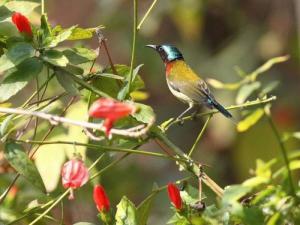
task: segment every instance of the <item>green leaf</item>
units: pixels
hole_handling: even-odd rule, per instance
[[[143,65],[142,63],[141,65],[139,65],[133,70],[132,79],[131,89],[130,92],[138,90],[144,87],[144,83],[142,79],[138,76],[138,72]],[[129,75],[130,69],[128,66],[126,69],[126,67],[122,69],[125,71],[121,71],[124,73],[119,73],[121,75],[123,75],[124,74],[125,78],[125,83],[123,87],[121,89],[118,94],[118,99],[121,100],[125,99],[125,98],[128,93],[130,74]]]
[[[11,142],[5,144],[5,157],[13,168],[19,173],[23,176],[33,185],[45,192],[45,188],[43,182],[39,173],[37,169],[33,163],[28,157],[21,145]]]
[[[255,91],[260,88],[261,84],[261,83],[257,81],[252,83],[243,85],[239,90],[236,98],[236,102],[237,104],[241,104],[245,102],[250,95]]]
[[[53,38],[49,44],[48,47],[52,47],[51,48],[56,46],[60,43],[68,39],[71,35],[73,31],[76,27],[77,26],[73,26],[67,29],[63,30],[60,32],[55,36]]]
[[[280,63],[287,61],[289,58],[289,56],[279,56],[281,57],[276,57],[269,60],[261,66],[254,71],[249,75],[250,79],[254,81],[254,79],[255,81],[258,75],[267,71],[274,65]]]
[[[72,95],[77,95],[79,92],[76,83],[68,73],[68,72],[63,70],[57,69],[55,72],[56,77],[61,86],[69,93]]]
[[[239,122],[237,126],[237,130],[240,132],[243,132],[247,130],[258,122],[260,118],[264,115],[264,110],[260,108],[254,111],[249,115],[241,121]]]
[[[52,30],[51,26],[48,21],[48,18],[46,14],[43,14],[41,17],[41,26],[40,24],[41,30],[41,36],[42,46],[48,46],[50,42],[51,42],[53,38],[52,34]]]
[[[277,212],[271,216],[266,225],[278,225],[282,224],[280,220],[280,216],[281,216],[280,212]]]
[[[76,65],[84,63],[95,60],[97,57],[97,53],[96,51],[81,47],[79,49],[79,47],[77,48],[67,49],[63,51],[64,55],[67,57],[70,62],[71,63]]]
[[[136,209],[133,203],[125,196],[121,199],[121,200],[119,204],[117,206],[117,211],[115,217],[116,221],[116,225],[137,225],[136,210]]]
[[[97,73],[93,74],[93,76],[98,77],[101,79],[101,77],[109,78],[119,80],[124,80],[124,77],[118,75],[107,73]]]
[[[0,21],[2,21],[6,19],[11,16],[12,12],[6,7],[4,6],[0,6]]]
[[[145,123],[150,123],[155,117],[154,111],[153,110],[150,106],[143,104],[139,103],[135,103],[136,109],[137,107],[137,112],[132,115],[134,118],[140,122]]]
[[[8,8],[10,11],[14,12],[18,12],[24,15],[26,15],[30,14],[33,10],[39,6],[41,5],[38,3],[27,1],[10,1],[4,4],[4,6]]]
[[[6,101],[7,100],[16,94],[21,90],[35,77],[40,73],[43,67],[43,65],[41,61],[36,58],[29,58],[24,61],[17,66],[17,70],[9,74],[4,79],[0,85],[0,102]]]
[[[99,28],[103,28],[103,26],[99,26],[95,28],[85,28],[87,29],[76,27],[76,28],[72,30],[72,34],[68,37],[68,40],[79,40],[88,39],[93,37],[93,33]]]
[[[48,62],[54,66],[65,67],[68,63],[69,62],[67,58],[62,52],[52,49],[44,52],[43,57],[42,57],[44,61]]]
[[[222,199],[222,203],[226,205],[232,203],[236,202],[242,197],[249,193],[249,192],[253,189],[247,186],[239,185],[233,185],[225,188],[224,194]]]
[[[13,36],[18,36],[19,34],[19,33],[15,25],[10,21],[9,22],[6,18],[6,20],[0,22],[0,36],[4,36],[8,37]]]
[[[1,56],[0,61],[0,73],[1,73],[16,66],[26,59],[27,58],[33,57],[35,53],[35,51],[31,44],[22,42],[18,42],[10,47],[6,53]]]
[[[147,222],[151,208],[154,199],[158,193],[159,192],[152,192],[151,195],[150,195],[142,202],[140,204],[137,208],[137,224],[140,225],[146,225],[147,223]]]
[[[265,87],[263,89],[259,94],[260,97],[263,97],[268,94],[272,91],[277,88],[280,83],[279,81],[273,81],[271,82]]]
[[[234,83],[222,83],[222,82],[215,79],[209,78],[205,80],[207,81],[207,83],[211,85],[213,87],[217,89],[234,90],[238,89],[240,86],[241,85],[240,82]]]

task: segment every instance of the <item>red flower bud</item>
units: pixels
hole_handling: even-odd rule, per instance
[[[70,194],[69,199],[74,199],[73,190],[82,186],[87,182],[89,177],[88,170],[82,161],[78,159],[72,159],[65,163],[63,166],[61,174],[62,178],[62,183],[64,188],[72,188]]]
[[[174,183],[169,183],[168,186],[168,191],[169,197],[171,201],[174,205],[176,209],[181,210],[182,208],[182,200],[180,194],[180,192],[176,185],[172,184]]]
[[[16,26],[19,31],[19,32],[24,33],[30,36],[32,36],[32,33],[31,26],[28,19],[23,15],[21,13],[15,12],[12,16],[12,21]]]
[[[111,129],[115,121],[121,118],[126,117],[135,112],[135,108],[134,105],[122,102],[117,101],[113,99],[105,98],[100,98],[93,103],[89,110],[89,116],[96,118],[101,118],[105,119],[103,126],[106,128],[106,135],[109,136],[110,132]]]
[[[108,212],[110,208],[110,203],[108,198],[103,187],[100,185],[96,185],[94,188],[93,197],[96,204],[96,206],[99,211],[100,212],[104,212],[102,211]]]

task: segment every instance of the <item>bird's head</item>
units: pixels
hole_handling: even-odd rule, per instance
[[[153,49],[157,51],[160,55],[164,63],[167,63],[176,60],[180,59],[182,60],[184,59],[182,54],[175,46],[167,44],[162,44],[164,45],[147,45],[145,46]]]

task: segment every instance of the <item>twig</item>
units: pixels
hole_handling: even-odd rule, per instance
[[[130,94],[132,80],[133,74],[133,69],[135,57],[136,38],[137,30],[137,22],[138,6],[138,2],[137,0],[133,0],[133,9],[134,13],[133,24],[133,33],[132,46],[131,59],[129,75],[129,82],[128,87],[127,94]]]
[[[142,25],[150,13],[154,7],[157,1],[158,0],[154,0],[145,14],[141,20],[137,27],[137,30],[140,30]]]
[[[268,121],[275,136],[276,136],[276,140],[277,140],[280,147],[281,153],[285,164],[286,170],[287,168],[288,177],[290,188],[291,194],[295,197],[297,197],[295,190],[294,184],[293,183],[291,169],[289,164],[288,153],[287,155],[287,150],[279,133],[271,117],[270,113],[265,110],[267,112],[265,113],[268,119]]]
[[[198,144],[205,131],[208,124],[210,120],[213,115],[209,115],[198,136],[192,147],[189,152],[188,157],[192,157],[191,156],[196,148],[196,147]]]
[[[47,120],[53,125],[57,125],[60,123],[70,124],[76,126],[80,126],[78,127],[93,129],[105,132],[105,126],[104,128],[102,124],[93,123],[82,121],[78,121],[59,116],[37,111],[30,111],[21,109],[13,108],[8,108],[0,107],[0,112],[11,114],[26,115],[38,117]],[[144,125],[143,129],[142,130],[139,124],[136,128],[139,128],[135,131],[130,131],[119,129],[113,129],[111,130],[111,134],[119,135],[123,136],[132,137],[139,137],[145,134],[153,124],[155,120],[154,117],[149,123],[149,124]]]
[[[276,96],[273,96],[266,99],[260,100],[259,99],[254,101],[248,102],[239,105],[229,106],[231,107],[226,107],[227,110],[233,110],[245,108],[259,105],[266,104],[275,100],[276,100]],[[183,118],[182,117],[181,121],[177,120],[174,118],[169,119],[167,122],[163,122],[160,126],[161,128],[164,132],[168,130],[169,128],[175,124],[180,123],[178,122],[192,120],[196,116],[188,116]],[[211,115],[218,113],[220,112],[217,110],[211,110],[211,111],[198,114],[197,113],[196,118],[199,118],[204,116]]]

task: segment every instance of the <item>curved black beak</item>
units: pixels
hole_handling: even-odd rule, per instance
[[[157,45],[146,45],[146,47],[153,48],[151,49],[157,50]]]

